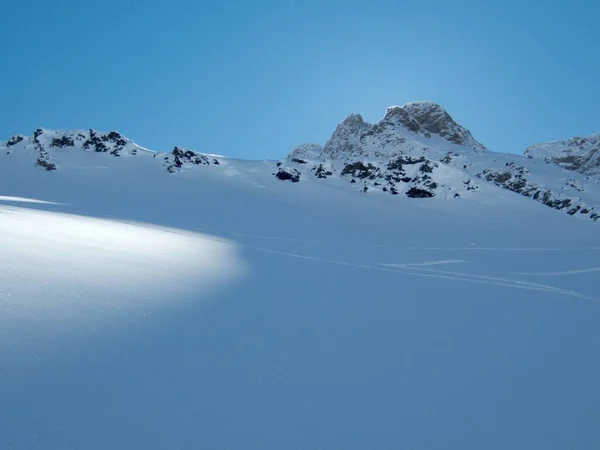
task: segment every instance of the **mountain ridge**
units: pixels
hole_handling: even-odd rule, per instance
[[[335,178],[364,193],[379,192],[395,195],[402,194],[410,198],[433,198],[458,199],[481,195],[482,186],[491,186],[519,194],[571,215],[595,221],[599,220],[600,181],[558,165],[555,161],[541,158],[543,145],[523,156],[491,152],[474,138],[469,130],[458,124],[446,110],[432,102],[411,102],[401,106],[390,106],[383,118],[374,124],[367,123],[360,114],[351,114],[338,124],[331,137],[325,144],[305,143],[295,148],[283,159],[263,162],[271,168],[269,176],[273,176],[282,181],[295,183],[308,179],[323,180]],[[96,130],[52,130],[38,127],[32,136],[16,135],[0,143],[3,155],[9,156],[14,153],[28,154],[36,165],[50,172],[61,169],[61,160],[68,160],[67,151],[72,148],[118,158],[142,157],[156,159],[167,173],[186,171],[197,166],[223,166],[224,160],[237,160],[207,153],[200,153],[177,145],[169,152],[157,152],[140,146],[117,131],[103,132]],[[503,195],[493,189],[484,195]]]

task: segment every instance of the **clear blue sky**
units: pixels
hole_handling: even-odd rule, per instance
[[[377,121],[388,106],[414,100],[431,100],[441,104],[491,150],[521,153],[528,144],[600,131],[600,37],[598,30],[600,3],[592,0],[506,1],[373,1],[260,0],[254,1],[138,0],[3,0],[0,4],[0,62],[0,140],[17,133],[31,134],[36,127],[117,129],[143,146],[168,151],[176,144],[202,151],[249,158],[279,158],[304,141],[325,143],[335,127],[348,113],[359,112],[369,121]]]

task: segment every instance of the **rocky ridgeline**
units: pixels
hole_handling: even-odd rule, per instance
[[[492,195],[486,186],[491,185],[516,193],[573,216],[600,221],[599,208],[595,197],[591,198],[594,204],[589,204],[591,192],[600,192],[600,178],[593,175],[600,174],[600,134],[530,147],[524,156],[491,153],[441,107],[431,102],[415,102],[388,108],[384,117],[375,124],[366,123],[360,114],[351,114],[339,124],[325,145],[310,143],[299,146],[285,158],[275,163],[273,175],[283,182],[299,183],[303,180],[338,180],[363,193],[378,191],[385,194],[424,199],[438,198],[459,199],[475,195]],[[106,154],[111,157],[132,156],[143,153],[159,161],[169,174],[192,168],[221,165],[219,158],[176,146],[170,153],[158,153],[143,149],[116,131],[105,133],[94,130],[56,131],[39,128],[29,137],[17,135],[0,144],[7,154],[23,150],[34,156],[36,165],[47,171],[61,169],[53,157],[66,149],[73,148],[89,152]],[[586,175],[563,176],[567,169]]]
[[[48,171],[53,171],[59,169],[53,158],[53,150],[58,149],[66,149],[71,148],[98,153],[104,153],[113,157],[134,156],[141,152],[150,153],[156,158],[162,153],[150,152],[138,146],[132,141],[115,131],[107,132],[100,132],[92,129],[76,131],[58,131],[38,128],[30,138],[19,134],[0,144],[0,146],[6,146],[8,155],[18,147],[26,151],[33,151],[36,156],[36,165]],[[163,165],[169,173],[177,172],[187,167],[202,165],[219,165],[218,159],[176,146],[170,153],[166,153],[162,158]]]
[[[107,133],[98,132],[92,129],[83,131],[57,131],[37,128],[31,137],[20,135],[13,136],[4,144],[7,148],[8,155],[16,146],[21,146],[25,150],[33,151],[37,155],[36,164],[48,171],[57,170],[57,165],[52,160],[52,150],[72,147],[102,153],[107,153],[115,157],[120,157],[125,150],[134,155],[137,153],[138,147],[119,133],[114,131]]]

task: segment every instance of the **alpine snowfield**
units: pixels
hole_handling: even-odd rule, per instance
[[[599,237],[597,224],[577,219],[507,190],[504,197],[475,197],[454,201],[359,193],[337,180],[304,180],[301,187],[272,177],[273,163],[222,159],[220,164],[170,174],[151,163],[153,157],[117,158],[77,151],[60,161],[62,169],[50,174],[17,155],[0,169],[0,449],[367,449],[597,449],[600,445],[600,344]]]

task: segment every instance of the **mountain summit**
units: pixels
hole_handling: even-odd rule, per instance
[[[476,150],[486,151],[486,147],[474,139],[469,130],[455,122],[445,109],[433,102],[412,102],[401,106],[392,106],[387,108],[385,116],[375,124],[366,123],[360,114],[352,114],[346,117],[337,127],[324,149],[324,155],[330,158],[337,158],[343,156],[359,156],[363,152],[366,141],[373,145],[389,147],[397,146],[405,143],[392,138],[398,129],[403,129],[427,138],[438,136],[451,143]]]
[[[406,111],[419,123],[421,127],[433,134],[436,134],[453,143],[478,150],[486,150],[486,147],[474,139],[469,130],[457,123],[444,108],[433,102],[422,101],[420,102],[413,102],[405,104],[402,108]]]

